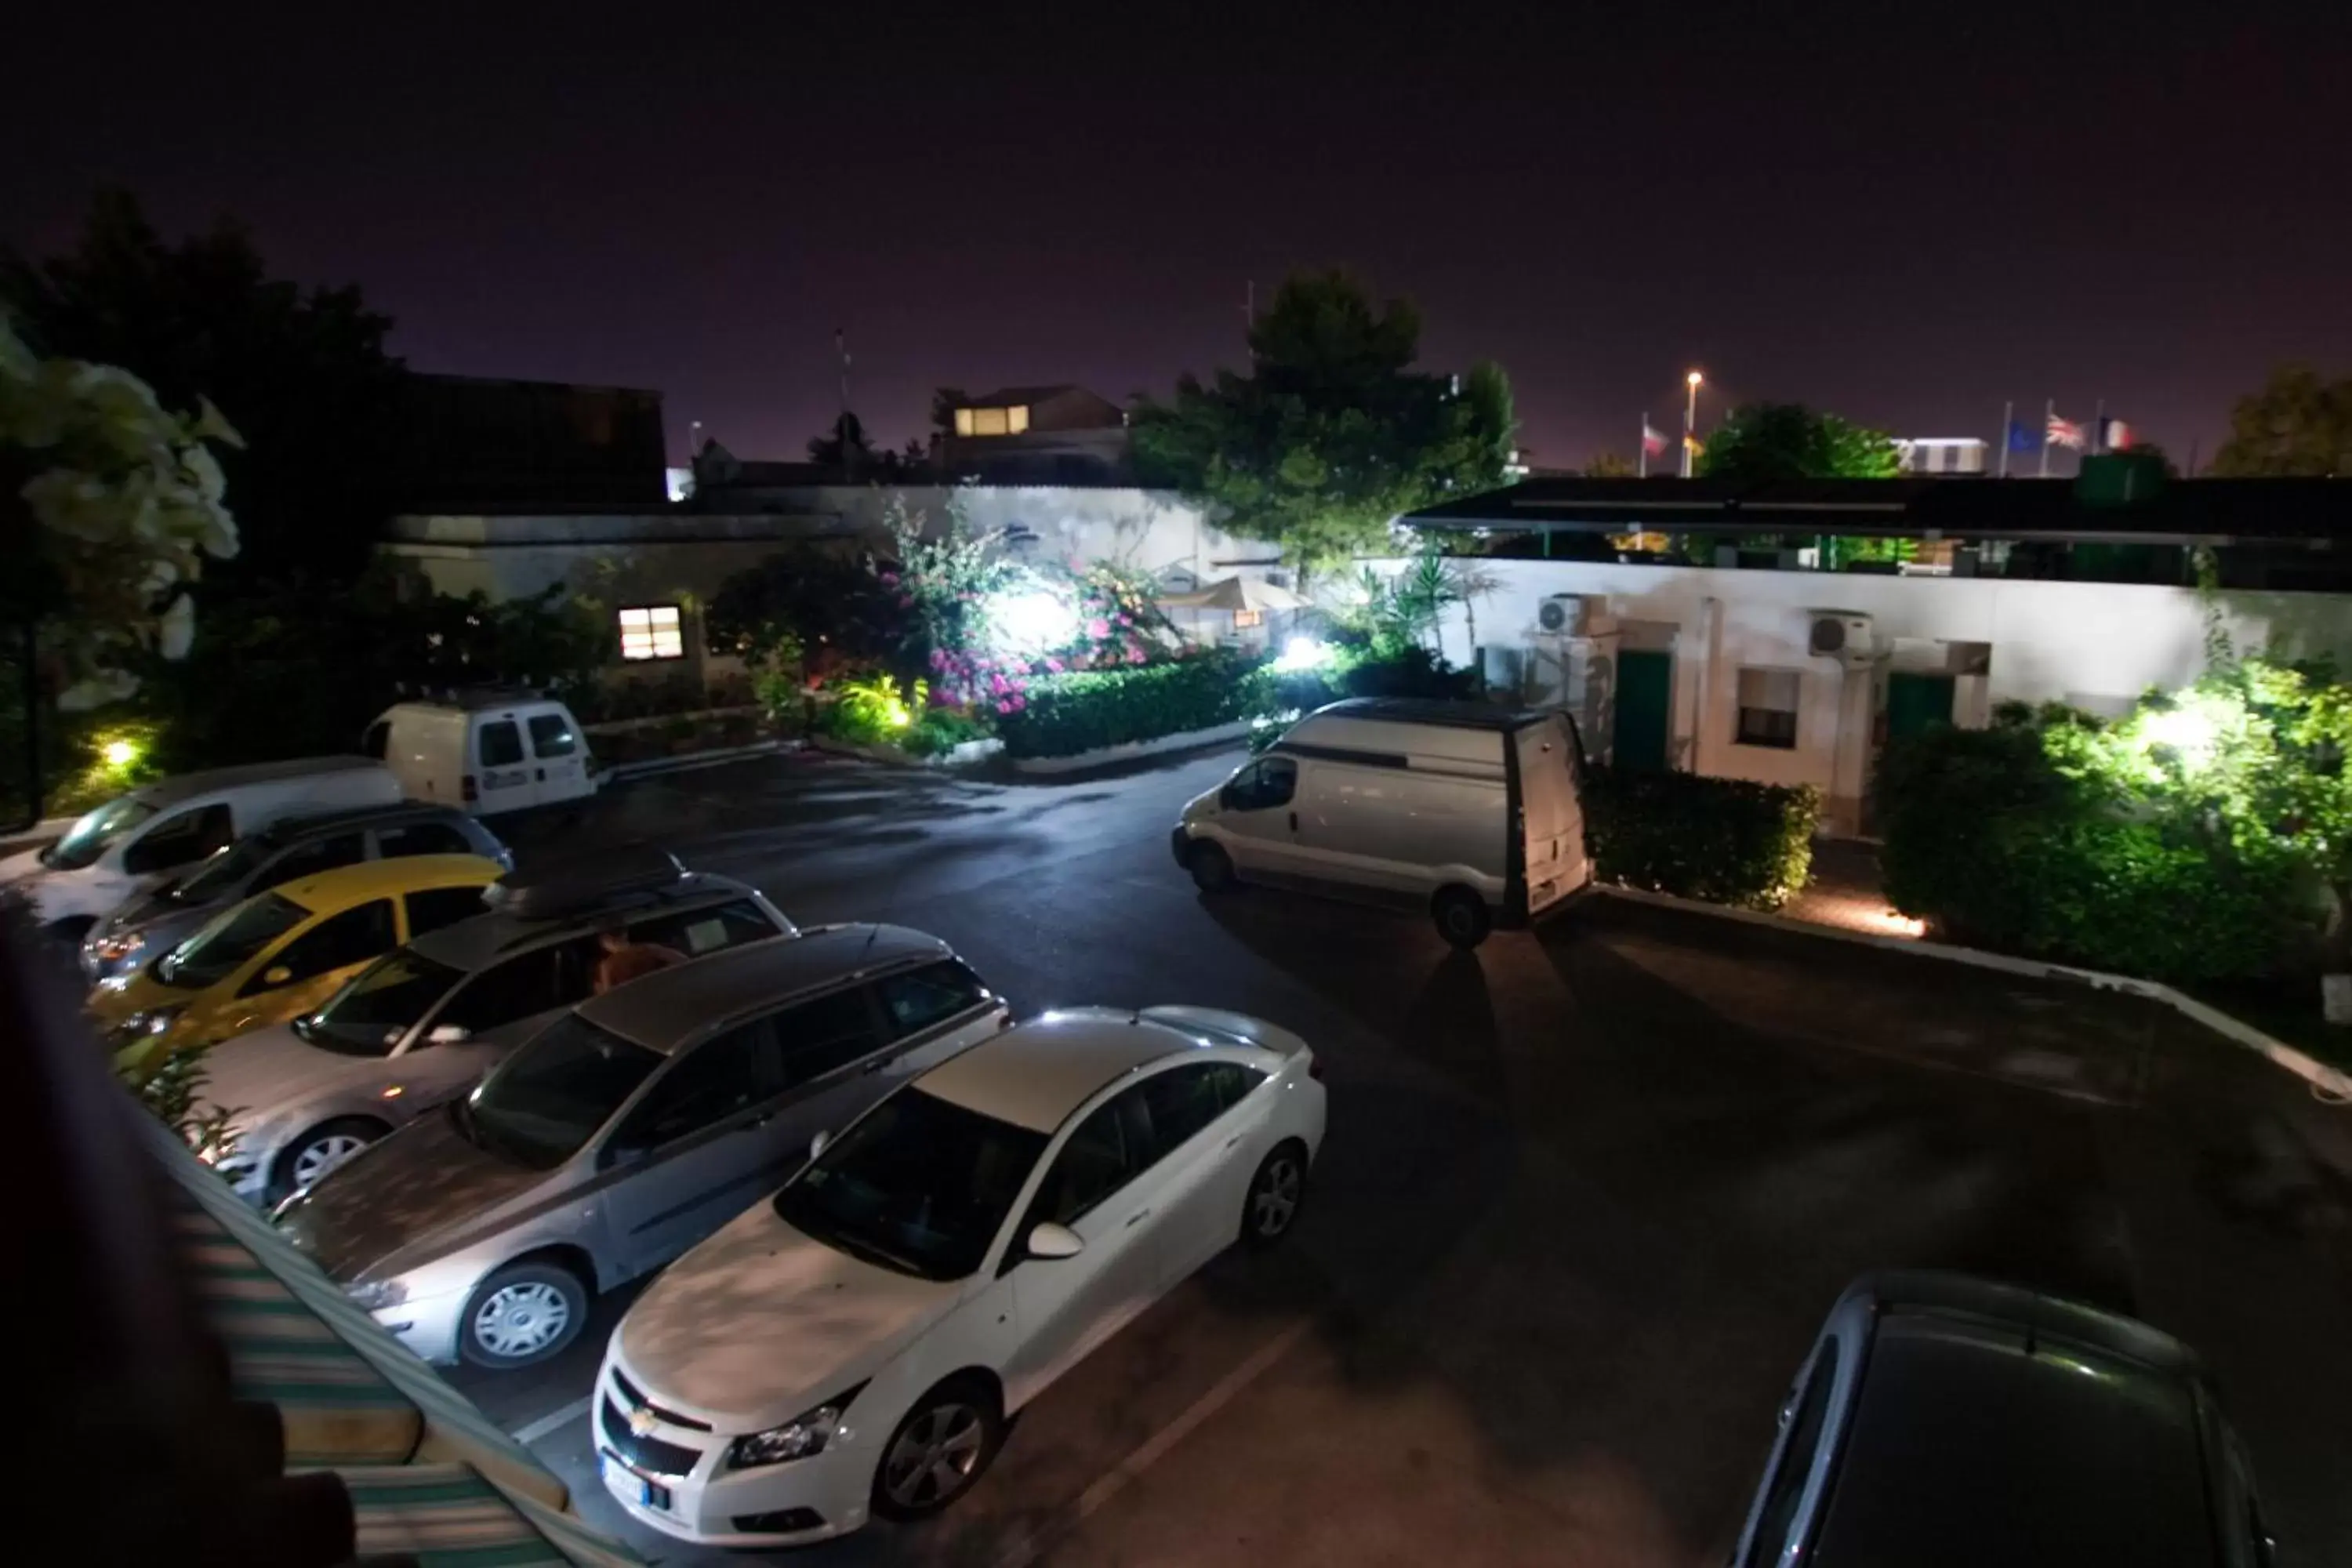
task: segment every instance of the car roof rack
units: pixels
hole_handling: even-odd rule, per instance
[[[491,884],[483,896],[488,908],[516,920],[534,922],[581,917],[618,910],[653,901],[693,877],[674,854],[648,846],[628,846],[547,868],[521,879],[511,875]]]

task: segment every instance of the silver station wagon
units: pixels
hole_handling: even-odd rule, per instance
[[[509,1057],[472,1094],[377,1142],[278,1211],[288,1234],[389,1331],[427,1361],[514,1368],[554,1356],[581,1331],[592,1295],[665,1265],[782,1184],[805,1159],[814,1133],[844,1127],[894,1087],[1008,1026],[1008,1008],[938,939],[902,927],[861,925],[809,929],[795,940],[751,943],[642,977],[578,1006]]]
[[[215,1156],[221,1172],[247,1201],[272,1205],[315,1182],[358,1150],[468,1090],[508,1053],[594,991],[594,973],[607,940],[650,944],[691,959],[749,942],[794,935],[796,927],[757,890],[730,878],[685,871],[667,854],[610,857],[593,871],[502,880],[483,912],[416,939],[362,971],[311,1015],[228,1039],[206,1052],[201,1104],[228,1112],[229,1143]]]

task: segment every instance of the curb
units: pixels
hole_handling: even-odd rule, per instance
[[[738,747],[615,764],[600,775],[598,787],[665,773],[688,771],[801,750],[807,743],[799,740],[773,740]]]
[[[2322,1101],[2352,1101],[2352,1077],[2200,1000],[2162,983],[1922,940],[1859,932],[1778,914],[1726,906],[1635,889],[1595,883],[1594,890],[1607,897],[1651,906],[1707,915],[1780,931],[1859,944],[2033,978],[2063,980],[2149,999],[2168,1006],[2213,1032],[2259,1054],[2306,1082]]]
[[[997,755],[1003,744],[992,738],[961,743],[948,753],[922,758],[892,747],[844,741],[833,737],[813,736],[806,743],[809,748],[827,754],[870,762],[879,765],[917,771],[943,772],[967,767]]]
[[[1246,736],[1254,726],[1252,721],[1243,720],[1227,724],[1083,752],[1067,756],[1019,758],[1010,763],[1015,772],[1032,774],[1054,774],[1108,766],[1172,752],[1220,744]]]

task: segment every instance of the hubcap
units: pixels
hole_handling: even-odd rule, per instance
[[[898,1505],[911,1509],[929,1507],[951,1498],[971,1482],[980,1457],[984,1427],[980,1411],[962,1403],[944,1403],[929,1407],[909,1422],[893,1445],[884,1463],[884,1489]]]
[[[1302,1182],[1300,1170],[1295,1160],[1284,1158],[1268,1164],[1250,1199],[1253,1226],[1261,1237],[1270,1237],[1280,1235],[1290,1225],[1298,1205]]]
[[[366,1146],[367,1140],[350,1132],[323,1137],[304,1147],[294,1159],[291,1169],[294,1184],[298,1189],[309,1186]]]
[[[542,1281],[525,1281],[503,1287],[484,1302],[475,1315],[473,1328],[478,1342],[491,1354],[509,1359],[533,1354],[558,1340],[569,1323],[571,1307],[562,1291]]]

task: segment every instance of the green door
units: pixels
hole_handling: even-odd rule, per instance
[[[1950,723],[1953,709],[1955,683],[1951,676],[1894,672],[1889,674],[1886,699],[1886,739],[1896,740],[1936,725]]]
[[[1613,761],[1617,766],[1633,770],[1660,770],[1666,766],[1671,709],[1672,656],[1663,651],[1622,651],[1619,657],[1613,717]]]

